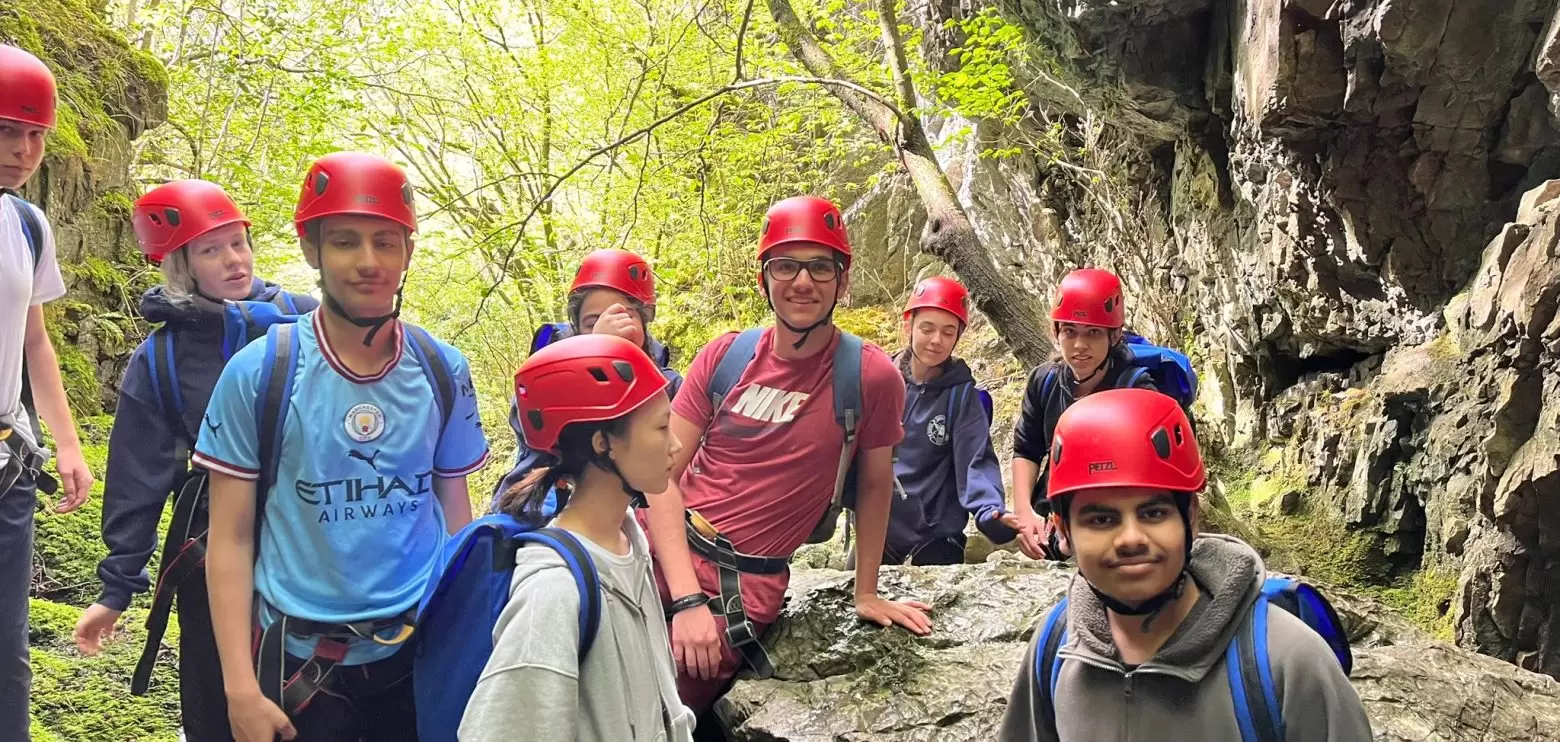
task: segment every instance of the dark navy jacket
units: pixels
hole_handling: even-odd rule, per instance
[[[967,363],[954,357],[944,363],[942,373],[924,384],[915,383],[909,373],[909,353],[902,352],[896,359],[905,378],[907,396],[903,419],[904,437],[897,450],[896,483],[886,543],[887,551],[907,555],[920,546],[939,539],[954,538],[962,542],[969,518],[973,516],[979,529],[995,543],[1005,543],[1017,535],[997,518],[1005,512],[1002,471],[992,446],[989,423],[983,405],[973,389],[973,377]]]
[[[1028,379],[1019,416],[1015,424],[1013,455],[1038,463],[1046,464],[1056,424],[1062,413],[1076,401],[1077,380],[1064,361],[1058,360],[1035,367]],[[1126,347],[1120,344],[1111,349],[1108,358],[1109,367],[1103,370],[1105,377],[1094,391],[1121,388],[1135,367],[1129,364]],[[1044,502],[1047,465],[1043,466],[1034,493],[1035,501]],[[1151,377],[1144,373],[1136,386],[1158,391]],[[1055,374],[1049,389],[1044,388],[1044,379]]]
[[[495,507],[498,499],[503,493],[523,479],[525,474],[536,466],[536,455],[526,446],[518,416],[517,400],[512,399],[509,417],[509,423],[516,436],[516,455],[511,469],[498,483],[493,493],[492,500]],[[674,398],[680,389],[683,379],[680,373],[669,367],[670,354],[668,349],[653,338],[648,338],[646,351],[662,368],[663,375],[670,383],[667,389],[669,397]]]
[[[125,610],[135,593],[146,592],[151,585],[146,566],[157,545],[157,528],[166,502],[186,472],[190,442],[170,429],[148,369],[149,339],[134,350],[122,380],[115,420],[110,436],[103,503],[102,535],[109,552],[96,570],[104,588],[97,602],[116,610]],[[185,403],[184,430],[196,432],[225,361],[222,351],[223,315],[191,304],[172,304],[159,285],[144,294],[139,311],[148,322],[161,323],[173,332],[174,364]],[[278,286],[255,279],[250,301],[270,301],[282,292]],[[310,297],[293,294],[292,298],[299,312],[313,310],[319,303]]]

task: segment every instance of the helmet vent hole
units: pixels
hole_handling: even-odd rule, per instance
[[[1116,305],[1117,298],[1113,297],[1108,299],[1104,303],[1104,308],[1107,313],[1113,313]]]
[[[1171,452],[1170,434],[1162,427],[1155,430],[1151,436],[1151,442],[1157,455],[1162,459],[1169,459]]]
[[[1174,425],[1173,431],[1176,445],[1178,447],[1185,445],[1185,439],[1183,426],[1178,423]]]
[[[641,275],[640,266],[629,266],[627,273],[630,280],[637,281],[641,279]]]
[[[179,213],[177,209],[169,208],[165,208],[163,211],[169,225],[169,226],[177,228],[181,222]]]
[[[1057,464],[1061,462],[1063,450],[1062,441],[1057,441],[1053,447],[1050,465],[1054,467]]]
[[[328,176],[323,172],[319,172],[314,175],[313,189],[316,196],[324,194],[329,180]]]
[[[612,362],[613,369],[624,383],[632,383],[634,380],[634,372],[632,366],[626,361],[617,360]]]
[[[157,226],[162,226],[163,222],[161,218],[157,214],[153,213],[148,213],[147,216],[149,220],[153,224]]]
[[[542,431],[544,424],[543,413],[539,410],[529,410],[527,413],[527,419],[532,428],[537,431]]]
[[[602,367],[593,366],[588,369],[589,374],[598,382],[605,383],[608,381],[608,376]]]
[[[836,230],[837,220],[836,215],[832,213],[824,214],[823,220],[825,227],[830,230]]]

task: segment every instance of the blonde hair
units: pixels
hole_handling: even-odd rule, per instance
[[[159,267],[163,280],[165,298],[175,303],[184,303],[191,302],[197,294],[197,284],[189,260],[187,249],[176,249],[163,260]]]

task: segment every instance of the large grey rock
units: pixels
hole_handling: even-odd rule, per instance
[[[1014,557],[979,565],[884,570],[882,583],[887,593],[933,603],[935,633],[926,639],[862,624],[853,616],[850,576],[835,571],[803,570],[794,575],[789,604],[769,639],[778,674],[771,680],[740,679],[718,708],[737,742],[915,741],[957,742],[993,739],[1034,624],[1064,592],[1072,573]],[[1355,685],[1372,719],[1376,741],[1560,740],[1560,685],[1550,678],[1433,641],[1375,605],[1343,593],[1336,601],[1356,641]]]

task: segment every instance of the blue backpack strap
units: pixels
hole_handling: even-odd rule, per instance
[[[728,395],[740,379],[743,371],[755,356],[758,344],[763,332],[763,328],[750,328],[739,333],[720,358],[709,382],[708,391],[712,405],[712,416],[719,411]]]
[[[1040,695],[1040,715],[1046,722],[1053,737],[1057,737],[1054,698],[1059,675],[1063,661],[1058,652],[1067,637],[1067,616],[1068,598],[1064,597],[1047,615],[1041,630],[1042,640],[1037,643],[1034,664],[1034,685]]]
[[[592,558],[575,536],[562,529],[554,528],[544,528],[517,534],[515,540],[522,543],[538,543],[553,549],[565,562],[574,578],[580,594],[580,606],[579,623],[580,643],[578,655],[582,663],[592,646],[599,628],[601,607],[601,582]]]
[[[533,334],[530,353],[534,353],[552,343],[572,335],[572,327],[566,323],[542,323]]]
[[[1226,668],[1233,706],[1243,742],[1282,742],[1284,735],[1281,713],[1273,681],[1267,643],[1267,627],[1270,602],[1265,585],[1264,591],[1254,603],[1246,622],[1231,641],[1226,651]]]
[[[279,309],[288,314],[299,314],[295,303],[291,295],[285,291],[279,291],[272,297],[271,303]]]
[[[194,438],[187,429],[183,417],[186,408],[178,380],[174,354],[174,339],[172,331],[165,326],[151,332],[147,356],[151,380],[158,397],[160,407],[173,434],[183,439],[188,446],[193,447]]]
[[[256,396],[260,475],[256,485],[255,554],[259,554],[259,535],[269,489],[276,480],[282,449],[285,424],[289,411],[300,349],[298,336],[293,324],[275,325],[266,335],[266,347],[258,389],[260,393]]]
[[[455,386],[452,374],[446,361],[432,337],[423,329],[406,323],[402,323],[411,342],[411,348],[431,386],[435,392],[441,420],[440,428],[441,434],[448,423],[449,417],[455,405]]]
[[[845,486],[854,457],[857,432],[862,416],[861,369],[864,343],[859,337],[840,329],[840,334],[833,361],[833,386],[834,412],[836,421],[845,432],[832,502],[833,506],[840,506],[844,502]]]
[[[20,219],[24,237],[29,247],[33,259],[35,272],[42,258],[44,239],[44,229],[35,206],[26,200],[12,193],[7,193],[15,202],[15,210]]]
[[[1145,376],[1150,376],[1149,370],[1141,366],[1132,366],[1125,375],[1121,377],[1119,388],[1126,389],[1136,388]]]
[[[1041,409],[1043,410],[1045,405],[1048,401],[1055,384],[1058,373],[1058,368],[1054,365],[1049,367],[1042,379],[1041,388]]]

